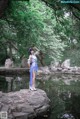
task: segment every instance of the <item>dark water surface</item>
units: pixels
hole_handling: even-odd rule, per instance
[[[57,75],[53,76],[49,76],[39,77],[36,79],[36,87],[41,89],[45,90],[45,91],[50,99],[51,101],[51,110],[49,116],[45,115],[44,117],[40,117],[40,119],[47,119],[45,118],[50,119],[80,119],[80,76],[76,75],[77,76],[67,75]],[[18,91],[18,90],[27,88],[28,89],[29,85],[28,87],[29,77],[27,76],[9,76],[3,77],[5,76],[0,76],[0,90],[4,92]],[[36,118],[38,119],[38,117]]]

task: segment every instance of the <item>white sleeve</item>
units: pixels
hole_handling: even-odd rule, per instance
[[[30,59],[28,59],[28,64],[30,64]]]
[[[29,65],[31,61],[31,56],[29,56],[28,63]]]

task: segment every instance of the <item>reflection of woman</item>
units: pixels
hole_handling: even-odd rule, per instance
[[[30,76],[29,89],[32,90],[36,90],[35,85],[36,72],[38,71],[37,58],[35,54],[33,49],[30,49],[30,55],[28,60],[28,64],[30,67]]]

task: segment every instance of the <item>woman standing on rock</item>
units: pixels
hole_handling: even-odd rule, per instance
[[[30,76],[29,89],[32,90],[36,90],[35,85],[36,72],[38,71],[37,58],[35,54],[33,49],[31,47],[29,50],[30,55],[28,61],[28,65],[30,68]]]

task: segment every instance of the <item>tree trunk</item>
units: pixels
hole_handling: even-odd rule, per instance
[[[4,12],[4,11],[6,8],[8,4],[8,1],[10,0],[0,0],[0,18],[1,18]]]

